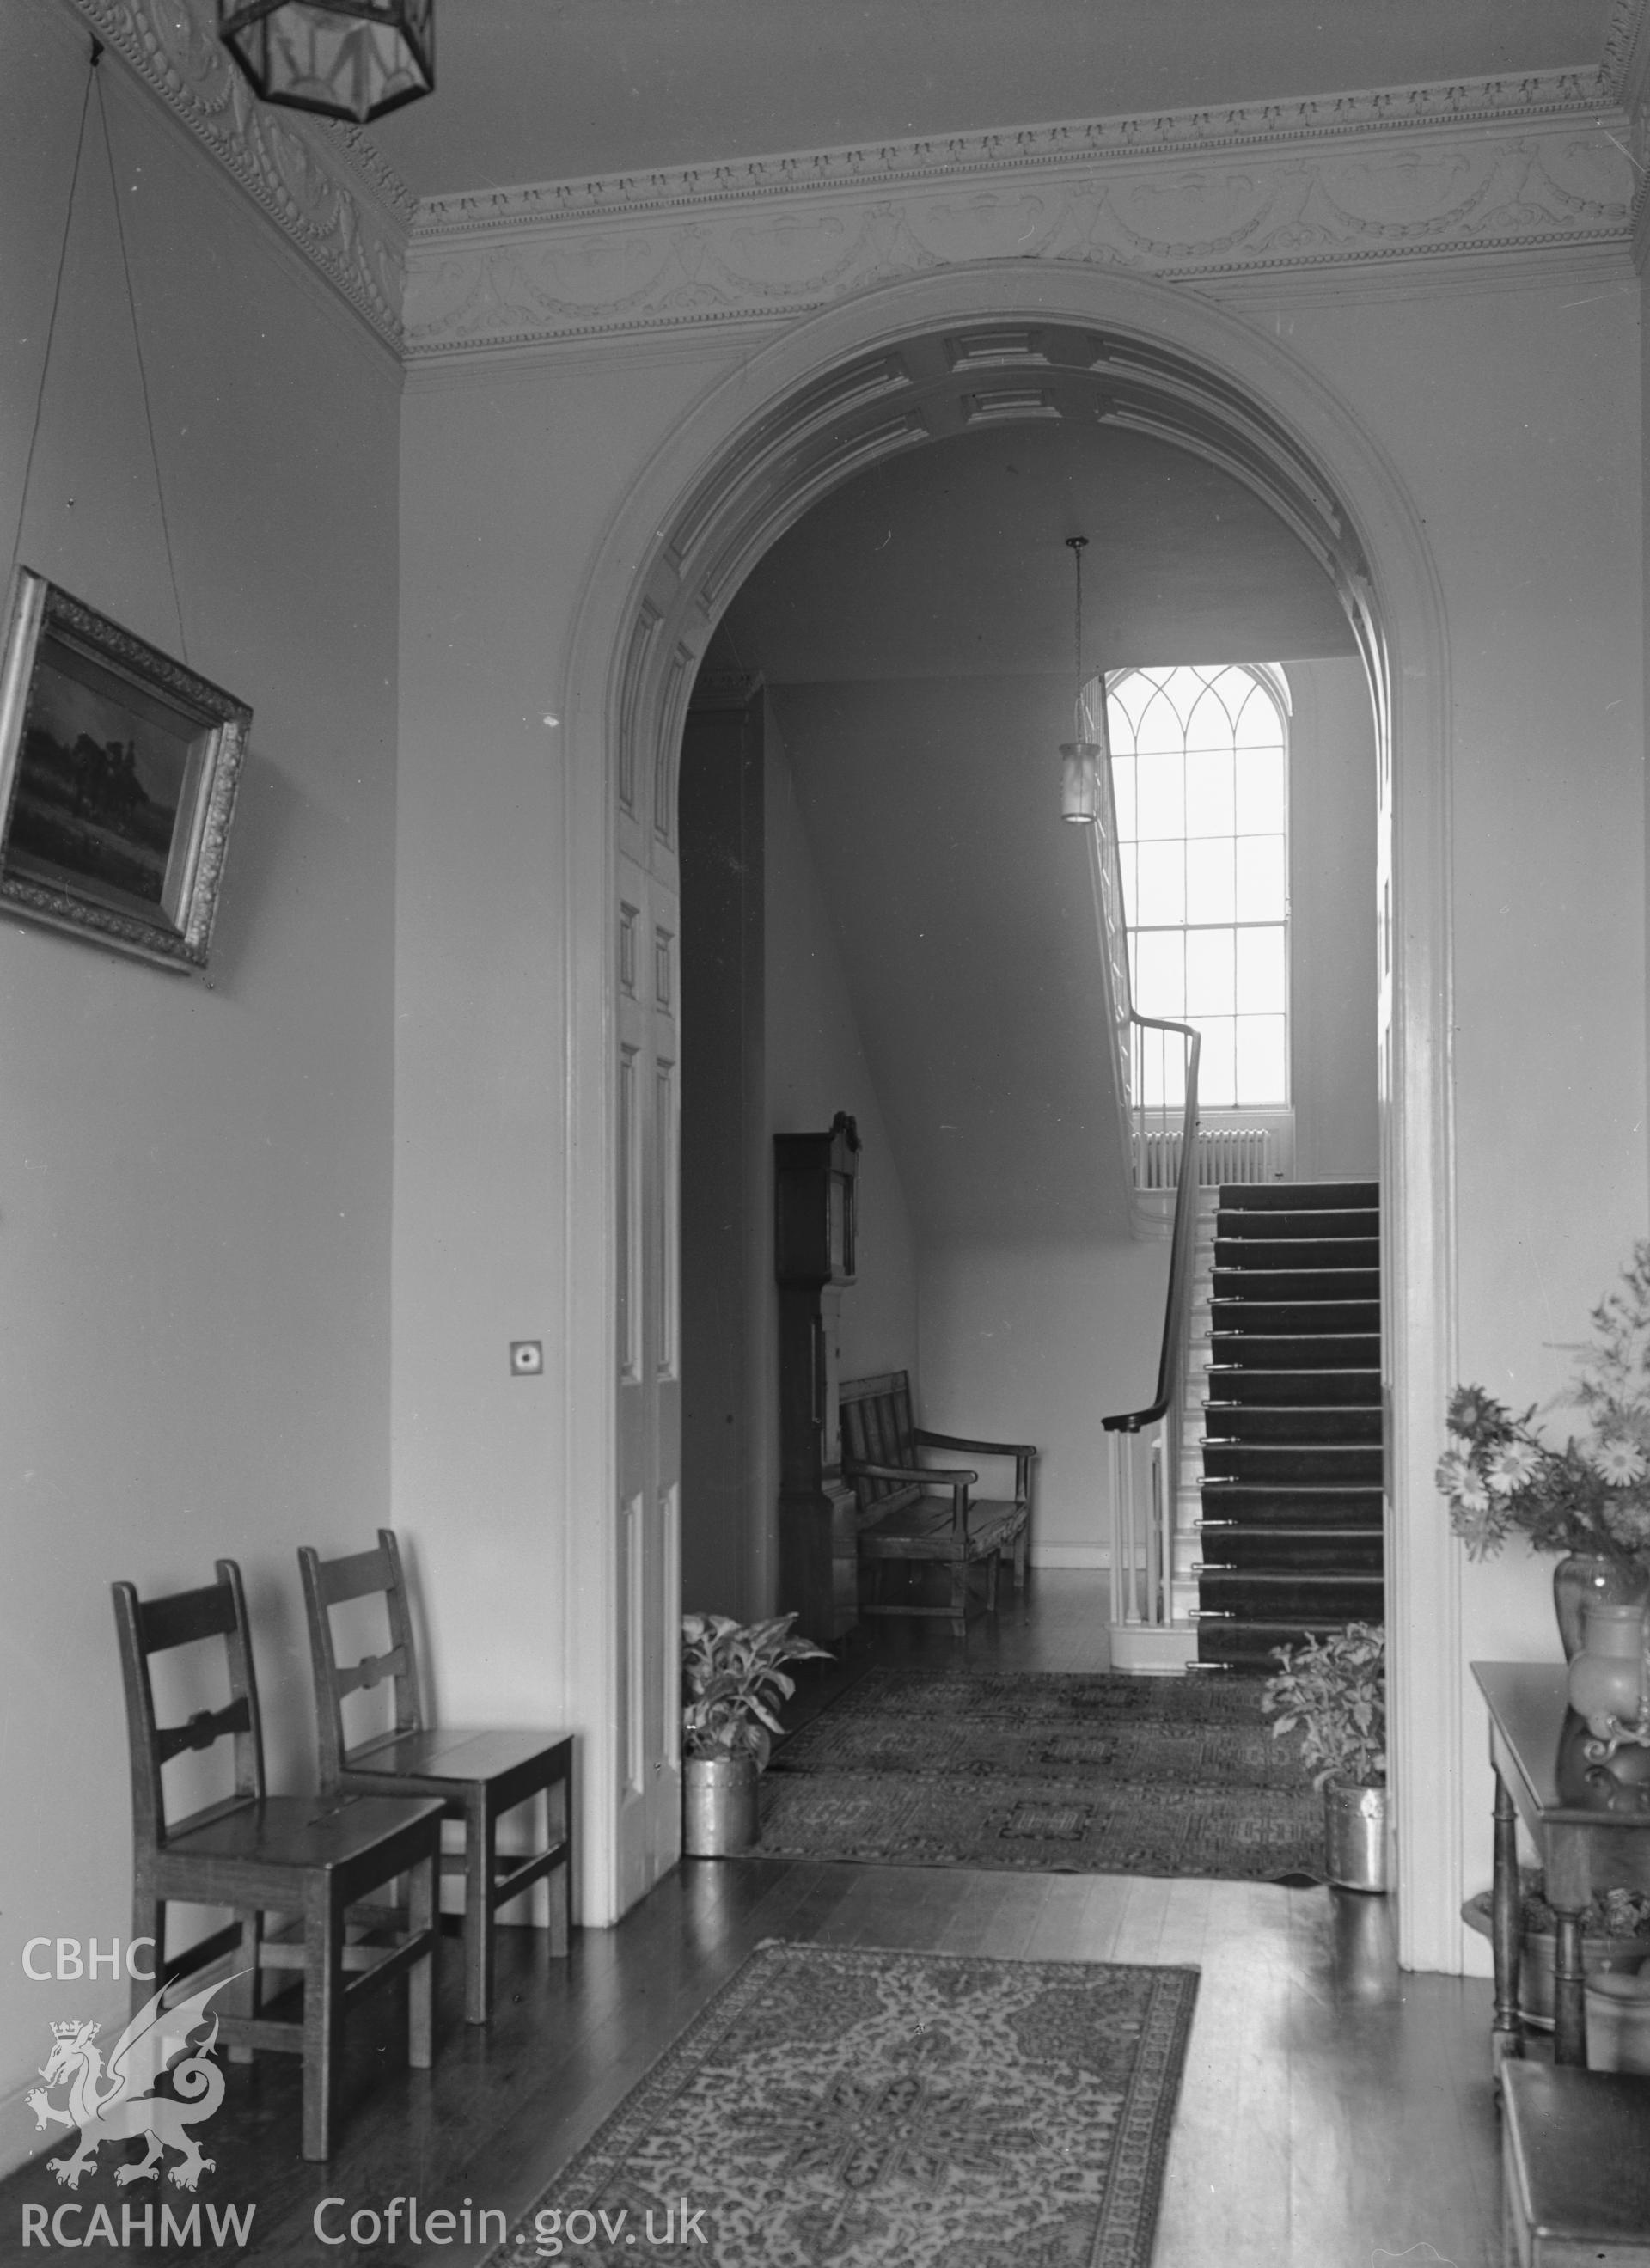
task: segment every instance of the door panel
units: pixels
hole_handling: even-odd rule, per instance
[[[679,921],[673,857],[662,842],[643,846],[632,836],[620,858],[616,1077],[618,1480],[616,1601],[621,1625],[616,1693],[620,1905],[626,1908],[674,1864],[680,1848],[679,1720],[677,1703],[680,1395],[678,1323]]]

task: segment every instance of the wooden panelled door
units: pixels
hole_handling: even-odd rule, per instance
[[[673,1866],[680,1851],[679,1699],[676,1674],[680,1609],[679,1088],[680,976],[678,895],[674,847],[621,810],[618,871],[615,1097],[617,1267],[617,1501],[614,1595],[619,1628],[616,1654],[617,1888],[621,1911]]]

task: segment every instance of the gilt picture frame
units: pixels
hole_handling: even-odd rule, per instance
[[[207,967],[230,826],[253,713],[248,706],[28,568],[18,568],[8,600],[0,674],[0,916],[12,912],[180,970]]]

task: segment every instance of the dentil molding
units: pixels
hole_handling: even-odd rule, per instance
[[[889,279],[979,261],[1061,261],[1197,284],[1271,271],[1334,271],[1417,260],[1629,247],[1633,187],[1625,114],[1571,106],[1545,85],[1516,109],[1500,89],[1494,105],[1462,103],[1444,124],[1442,90],[1418,90],[1374,119],[1365,114],[1396,96],[1291,107],[1266,139],[1252,111],[1216,136],[1205,114],[925,144],[630,182],[559,186],[421,204],[409,245],[403,331],[409,362],[607,334],[798,316]],[[1340,108],[1343,123],[1298,124]]]
[[[400,350],[404,245],[415,208],[404,188],[360,136],[258,104],[216,36],[214,0],[72,0],[75,7],[105,46],[118,54],[207,147],[330,283],[387,342]]]

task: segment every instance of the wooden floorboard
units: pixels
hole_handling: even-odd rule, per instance
[[[614,1930],[577,1932],[570,1960],[553,1962],[537,1932],[505,1931],[497,2016],[484,2032],[462,2023],[458,1946],[444,1947],[435,2070],[407,2072],[401,2013],[388,2005],[368,2014],[350,2054],[351,2089],[339,2154],[325,2168],[299,2160],[297,2063],[276,2055],[228,2069],[228,2099],[210,2129],[217,2168],[200,2196],[256,2204],[251,2243],[157,2251],[166,2261],[255,2259],[272,2267],[477,2268],[481,2245],[320,2244],[312,2215],[325,2197],[381,2212],[391,2197],[416,2194],[422,2213],[436,2206],[522,2213],[752,1948],[769,1937],[1034,1959],[1194,1964],[1202,1972],[1153,2268],[1381,2268],[1398,2258],[1489,2268],[1499,2259],[1498,2132],[1488,2074],[1489,1986],[1475,1980],[1400,1975],[1393,1952],[1393,1901],[1259,1884],[760,1860],[685,1862]],[[1104,1578],[1034,1572],[1028,1598],[956,1642],[938,1626],[883,1624],[878,1641],[798,1697],[805,1713],[874,1660],[1079,1670],[1104,1667]],[[44,2248],[20,2246],[21,2205],[67,2200],[41,2160],[0,2186],[0,2262],[42,2262]],[[113,2164],[77,2192],[80,2203],[160,2203],[113,2185]]]

